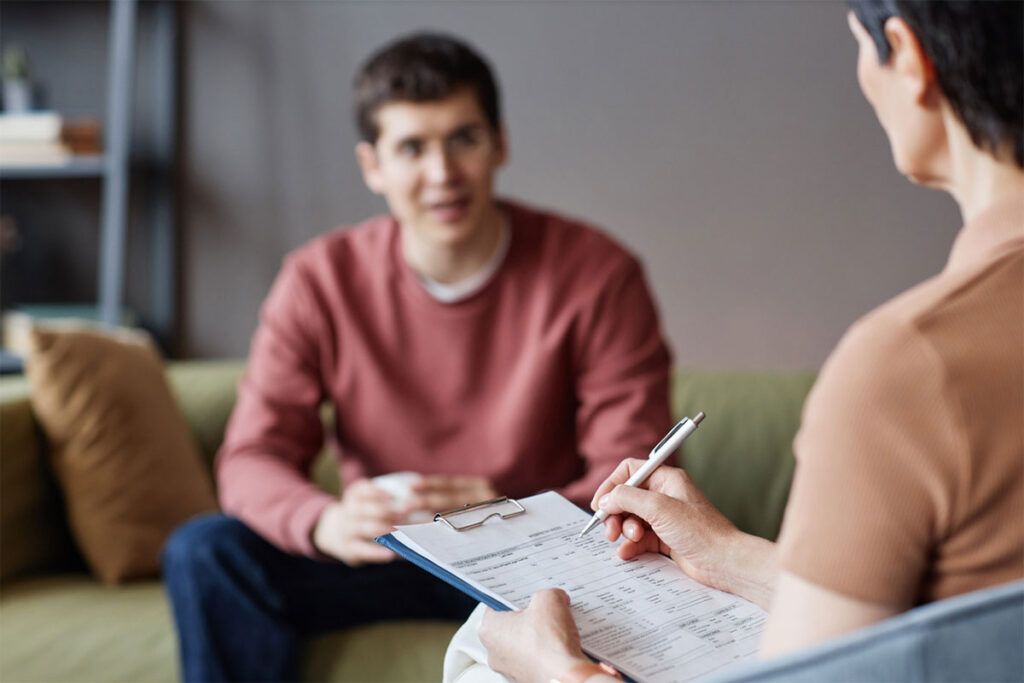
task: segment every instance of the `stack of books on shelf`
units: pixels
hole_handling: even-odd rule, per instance
[[[98,155],[101,151],[101,128],[97,121],[87,120],[73,122],[65,121],[59,113],[47,111],[21,113],[0,113],[0,166],[62,165],[69,163],[74,155]]]

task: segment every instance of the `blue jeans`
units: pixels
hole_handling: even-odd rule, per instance
[[[238,520],[218,513],[195,518],[175,531],[163,549],[163,576],[177,628],[184,681],[293,681],[299,679],[298,654],[302,637],[381,620],[415,618],[465,619],[475,606],[476,601],[405,561],[356,567],[289,554],[275,547]]]

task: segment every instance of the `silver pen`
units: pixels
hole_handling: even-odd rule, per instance
[[[694,418],[685,418],[676,424],[651,451],[649,458],[624,484],[630,486],[637,486],[643,483],[654,470],[665,462],[668,458],[697,427],[705,417],[705,412],[699,412]],[[606,518],[608,514],[599,509],[592,517],[579,535],[581,537]]]

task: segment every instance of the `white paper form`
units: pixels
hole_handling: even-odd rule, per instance
[[[394,537],[444,568],[516,609],[526,608],[533,593],[544,588],[561,588],[570,595],[573,614],[580,630],[583,647],[590,654],[613,665],[636,681],[687,681],[756,654],[767,613],[740,597],[704,586],[685,575],[671,560],[652,553],[626,562],[615,555],[616,544],[609,543],[597,532],[578,539],[578,534],[590,516],[556,493],[549,492],[521,500],[527,513],[510,519],[492,519],[479,528],[459,532],[439,523],[399,526]]]

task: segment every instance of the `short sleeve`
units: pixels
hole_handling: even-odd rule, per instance
[[[902,608],[918,603],[937,539],[946,533],[957,500],[959,412],[948,392],[948,382],[941,361],[920,332],[904,321],[875,314],[853,326],[826,364],[805,406],[802,424],[794,445],[797,467],[779,541],[782,568],[818,585],[864,601]]]

